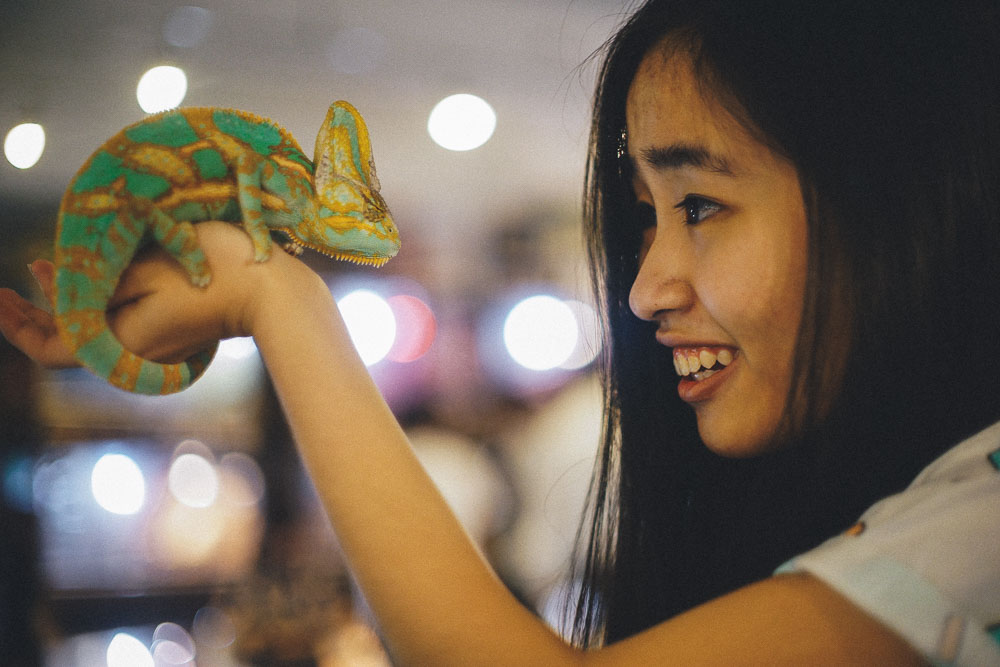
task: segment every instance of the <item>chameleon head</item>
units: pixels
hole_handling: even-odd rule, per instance
[[[301,239],[305,244],[338,258],[365,264],[381,265],[397,254],[400,246],[399,234],[388,208],[379,191],[380,186],[375,170],[367,127],[359,112],[347,102],[339,101],[332,104],[317,137],[314,162],[314,187],[316,192],[318,217],[316,225],[308,231],[309,238]]]

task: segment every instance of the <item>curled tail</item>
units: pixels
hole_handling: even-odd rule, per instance
[[[97,285],[102,281],[92,281],[89,276],[66,267],[66,254],[57,250],[54,315],[60,335],[79,361],[91,371],[119,388],[136,393],[155,395],[173,393],[183,390],[202,374],[214,355],[217,347],[199,353],[178,364],[163,364],[142,358],[126,349],[109,329],[105,310],[111,294],[98,293]]]

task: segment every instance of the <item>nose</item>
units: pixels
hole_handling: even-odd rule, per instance
[[[689,259],[685,250],[683,240],[675,238],[669,239],[658,233],[654,227],[646,232],[640,258],[639,271],[630,291],[629,304],[634,314],[641,319],[649,321],[659,320],[672,312],[682,311],[690,307],[694,299],[694,292],[688,276]]]

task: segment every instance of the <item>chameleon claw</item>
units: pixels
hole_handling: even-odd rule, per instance
[[[293,257],[298,257],[302,255],[304,251],[304,248],[293,240],[290,240],[281,246],[283,250]]]

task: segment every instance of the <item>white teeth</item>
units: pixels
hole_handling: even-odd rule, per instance
[[[734,356],[733,350],[726,348],[688,348],[686,349],[675,349],[673,357],[675,370],[679,376],[699,381],[706,379],[721,369],[710,370],[717,365],[726,366],[732,363]]]
[[[689,371],[690,373],[694,373],[698,371],[701,366],[699,356],[695,353],[689,353],[688,358],[687,356]]]
[[[678,367],[677,369],[679,375],[687,375],[691,372],[689,366],[686,356],[682,355],[678,355],[674,357]]]

